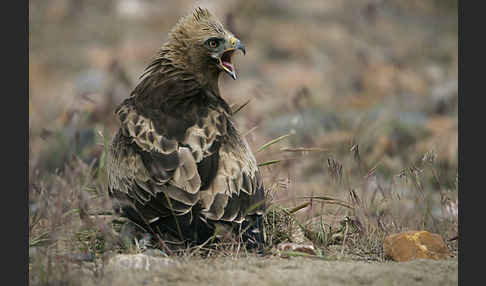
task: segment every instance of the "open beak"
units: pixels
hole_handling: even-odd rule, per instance
[[[230,40],[229,47],[221,53],[221,55],[219,58],[219,64],[222,69],[227,73],[235,80],[237,79],[237,74],[232,59],[233,53],[238,49],[242,51],[245,56],[246,52],[244,45],[240,42],[240,40],[234,37],[233,36]]]

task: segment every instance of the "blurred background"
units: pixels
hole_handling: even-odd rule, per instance
[[[298,197],[306,195],[331,195],[344,199],[350,190],[361,187],[362,178],[370,178],[366,188],[391,187],[399,194],[406,194],[411,186],[401,184],[404,173],[423,174],[422,188],[438,203],[444,193],[457,191],[458,151],[458,34],[457,0],[340,0],[195,1],[117,0],[30,0],[29,6],[29,174],[31,181],[51,173],[62,172],[66,163],[76,156],[88,164],[98,164],[103,153],[103,140],[109,141],[118,127],[113,111],[137,84],[139,77],[158,49],[166,40],[169,29],[182,17],[198,5],[211,9],[247,47],[247,55],[235,55],[236,67],[240,76],[237,82],[222,74],[220,81],[222,94],[232,104],[240,105],[249,102],[235,117],[260,163],[279,161],[262,167],[267,188],[280,203],[291,206],[299,204]],[[269,141],[288,134],[285,138],[258,153],[258,148]],[[433,164],[433,172],[427,172],[427,162]]]

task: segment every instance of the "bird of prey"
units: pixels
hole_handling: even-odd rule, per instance
[[[264,242],[263,220],[262,216],[265,209],[263,182],[254,156],[246,140],[239,133],[232,118],[232,111],[220,92],[218,84],[219,75],[224,72],[234,79],[238,77],[231,57],[238,50],[245,54],[245,47],[232,33],[226,30],[218,19],[206,9],[196,8],[192,13],[180,19],[170,32],[167,42],[161,47],[155,58],[146,68],[138,84],[129,96],[117,108],[115,112],[120,122],[120,127],[112,140],[108,162],[109,193],[116,212],[146,229],[154,229],[192,243],[202,243],[214,237],[216,229],[225,229],[243,240],[248,246],[261,248]]]

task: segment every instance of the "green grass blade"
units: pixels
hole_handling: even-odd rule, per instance
[[[258,164],[258,167],[266,166],[274,164],[279,163],[282,161],[280,160],[273,160],[269,161],[261,163]]]
[[[310,199],[323,201],[326,203],[330,204],[334,204],[346,207],[350,209],[353,209],[353,206],[344,201],[327,196],[306,196],[302,197],[298,197],[297,199]]]
[[[270,146],[288,137],[292,135],[292,134],[288,133],[290,134],[286,134],[270,141],[261,146],[257,151],[258,152],[260,152],[264,150]]]

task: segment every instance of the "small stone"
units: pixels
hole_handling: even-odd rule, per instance
[[[119,254],[110,259],[109,264],[108,262],[107,270],[112,271],[121,271],[133,269],[138,270],[142,270],[151,271],[162,267],[166,267],[170,265],[176,263],[172,259],[163,257],[156,257],[150,256],[143,254]]]
[[[443,238],[440,235],[431,233],[426,231],[409,231],[401,233],[389,235],[385,238],[383,248],[384,246],[385,257],[391,258],[392,260],[400,262],[423,258],[426,259],[432,259],[437,260],[450,258],[451,254],[445,243]]]
[[[288,255],[284,253],[287,252],[298,252],[305,253],[311,255],[317,255],[317,252],[313,245],[305,245],[293,243],[281,243],[277,246],[277,250],[279,251],[281,257],[288,257]],[[280,252],[285,252],[283,253]]]

